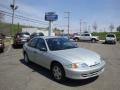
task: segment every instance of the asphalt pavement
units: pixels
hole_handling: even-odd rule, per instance
[[[80,42],[77,44],[81,47],[89,49],[94,51],[100,54],[102,58],[106,61],[106,67],[104,73],[103,73],[98,77],[93,78],[84,80],[75,80],[65,79],[67,80],[63,83],[58,83],[54,81],[51,77],[49,70],[46,69],[38,65],[33,63],[29,65],[28,65],[24,62],[22,52],[22,48],[13,49],[11,45],[9,45],[5,50],[5,52],[0,54],[0,90],[120,90],[120,49],[120,44],[112,45],[97,43],[92,43]]]

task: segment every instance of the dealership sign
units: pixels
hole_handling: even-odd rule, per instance
[[[58,15],[56,14],[54,13],[56,12],[49,12],[45,13],[45,20],[48,21],[56,21],[58,19]]]

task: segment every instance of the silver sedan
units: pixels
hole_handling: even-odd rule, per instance
[[[48,37],[42,36],[44,37],[38,37],[34,38],[24,45],[23,48],[24,59],[26,63],[33,62],[42,66],[48,69],[52,72],[52,75],[55,80],[59,82],[64,80],[65,77],[73,79],[85,79],[98,76],[99,75],[104,71],[105,62],[100,56],[100,55],[92,51],[82,48],[79,47],[74,43],[65,38],[59,37]]]

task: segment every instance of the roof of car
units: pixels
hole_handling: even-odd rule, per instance
[[[62,36],[38,36],[35,38],[41,38],[45,39],[52,38],[62,38]],[[63,38],[64,38],[64,37],[63,36]]]
[[[106,35],[116,35],[113,33],[109,33]]]

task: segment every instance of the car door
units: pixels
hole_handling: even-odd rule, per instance
[[[50,64],[48,64],[50,59],[49,59],[46,45],[45,40],[41,38],[40,37],[36,46],[37,50],[36,56],[37,62],[38,64],[47,68],[50,67],[48,65]]]
[[[36,47],[38,40],[38,38],[36,38],[32,39],[28,44],[27,51],[28,56],[31,61],[36,63]]]
[[[85,36],[85,34],[83,34],[80,36],[80,40],[84,40]]]
[[[84,40],[87,40],[85,41],[90,40],[90,34],[85,34]]]

